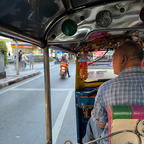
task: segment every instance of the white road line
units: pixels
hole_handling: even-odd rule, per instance
[[[0,90],[0,94],[2,94],[16,88],[30,82],[34,80],[43,76],[45,75],[43,73],[39,75],[34,77],[35,78],[31,78],[30,80],[23,81],[25,82],[21,81],[21,83],[17,83],[16,86],[14,86],[10,88],[2,90]],[[58,65],[51,68],[50,66],[51,71],[52,70],[53,70],[58,67],[60,66]]]
[[[11,91],[44,91],[44,89],[40,88],[42,89],[38,88],[37,89],[35,88],[18,88],[14,89],[11,89]]]
[[[17,83],[17,85],[10,88],[4,90],[0,90],[0,94],[2,94],[16,88],[30,82],[34,80],[43,76],[45,75],[43,73],[39,75],[34,77],[35,78],[32,78],[23,82],[22,80],[21,83]],[[49,69],[53,70],[59,66],[55,66]]]
[[[11,91],[44,91],[44,88],[13,88],[15,89],[11,89]],[[55,89],[51,88],[51,91],[58,92],[60,92],[63,91],[61,92],[66,91],[74,91],[74,89]]]
[[[53,136],[53,144],[56,144],[57,139],[61,129],[64,119],[65,115],[69,105],[73,92],[72,90],[70,91],[69,92],[61,109],[58,116],[56,121],[54,125],[52,130]]]
[[[34,80],[43,76],[43,74],[41,74],[35,77],[20,83],[17,83],[17,85],[7,89],[1,91],[0,94],[2,94],[6,92],[14,89],[20,86],[30,82]]]

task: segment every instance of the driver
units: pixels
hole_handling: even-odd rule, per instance
[[[65,55],[63,56],[62,57],[61,62],[65,62],[67,65],[67,72],[69,78],[70,76],[68,66],[68,62]]]
[[[99,87],[95,101],[94,107],[91,113],[91,117],[88,122],[85,136],[83,139],[83,143],[88,142],[97,138],[108,135],[108,126],[107,121],[108,123],[107,111],[106,111],[109,106],[116,105],[144,105],[144,71],[141,67],[141,63],[143,58],[143,52],[142,47],[135,42],[133,41],[126,41],[121,45],[117,48],[113,56],[113,63],[114,73],[118,75],[115,79],[109,80]],[[108,139],[101,141],[102,144],[109,144]]]

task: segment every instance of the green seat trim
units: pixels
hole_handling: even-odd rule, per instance
[[[112,111],[113,119],[132,119],[132,111],[131,106],[112,106]]]

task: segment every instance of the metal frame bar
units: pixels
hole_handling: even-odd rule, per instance
[[[15,39],[29,43],[36,45],[40,47],[43,47],[44,45],[41,40],[36,40],[36,39],[29,36],[24,35],[21,31],[17,31],[17,30],[11,27],[5,26],[0,25],[0,35],[10,38]]]
[[[66,4],[68,11],[72,10],[73,8],[72,1],[70,0],[66,0]]]
[[[46,119],[46,140],[47,140],[46,144],[52,144],[52,127],[51,112],[51,97],[50,82],[50,75],[49,60],[49,46],[48,46],[44,48],[44,73],[45,79],[44,77],[45,81],[45,103]]]

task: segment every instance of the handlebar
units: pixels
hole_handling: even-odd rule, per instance
[[[138,138],[139,142],[138,144],[142,144],[142,139],[141,141],[140,135],[138,135],[135,131],[129,130],[120,130],[122,131],[118,131],[103,137],[95,139],[95,140],[85,143],[86,144],[93,144],[94,143],[102,140],[113,136],[121,133],[128,132],[135,134]]]

